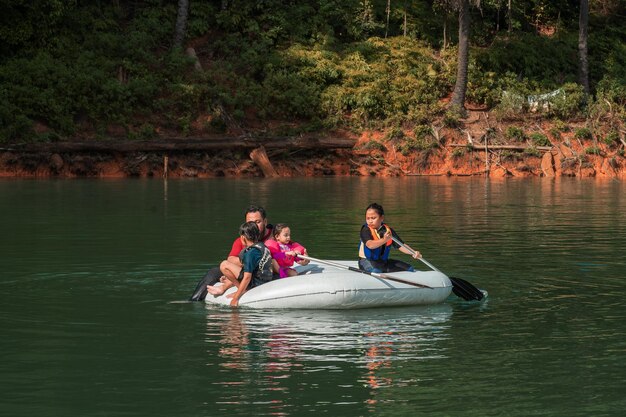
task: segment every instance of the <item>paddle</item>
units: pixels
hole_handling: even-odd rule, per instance
[[[475,300],[479,301],[484,298],[484,294],[472,284],[464,279],[453,277],[449,277],[450,280],[453,286],[453,291],[455,295],[468,301]],[[392,239],[393,241],[408,251],[414,256],[416,252],[393,236]],[[441,272],[440,270],[420,256],[418,259],[435,271]]]
[[[348,270],[372,276],[376,278],[389,280],[410,285],[421,288],[433,289],[434,288],[424,284],[416,283],[386,274],[365,271],[360,269],[337,263],[330,261],[317,259],[309,256],[303,255],[298,255],[298,258],[306,259],[307,260],[322,264],[324,264],[335,267],[335,268]]]
[[[215,267],[208,270],[204,277],[198,282],[189,300],[190,301],[204,301],[206,297],[207,293],[207,285],[213,285],[219,281],[222,274],[219,267]]]

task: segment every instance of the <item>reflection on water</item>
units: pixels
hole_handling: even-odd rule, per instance
[[[417,361],[439,361],[446,358],[445,349],[440,343],[448,337],[448,321],[452,314],[452,307],[446,303],[438,306],[373,310],[341,311],[313,311],[233,310],[207,304],[206,342],[208,351],[215,352],[216,363],[207,363],[212,368],[218,367],[226,376],[215,384],[221,387],[219,405],[273,402],[276,406],[293,397],[293,392],[308,389],[307,377],[318,372],[335,373],[356,372],[353,382],[371,390],[371,395],[356,402],[373,405],[377,402],[374,390],[387,386],[408,384],[399,364]],[[255,391],[261,395],[251,393],[251,386],[255,386]]]
[[[0,321],[0,414],[15,417],[39,415],[98,416],[152,415],[157,416],[342,415],[515,416],[621,416],[626,406],[626,361],[625,247],[626,239],[626,183],[576,179],[532,180],[464,178],[328,178],[276,180],[0,181],[0,251],[2,258]],[[172,300],[185,300],[205,270],[225,257],[248,204],[255,203],[267,207],[270,221],[292,223],[294,236],[318,258],[353,259],[364,208],[374,200],[384,205],[389,223],[437,267],[489,291],[489,300],[481,305],[452,301],[435,308],[406,308],[332,312],[234,310],[199,304],[170,304]]]

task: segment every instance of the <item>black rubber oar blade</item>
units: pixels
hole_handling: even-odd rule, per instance
[[[480,301],[484,298],[484,294],[477,288],[474,285],[463,279],[454,277],[449,277],[450,280],[453,286],[453,293],[459,297],[465,300],[469,301],[476,300]]]
[[[207,293],[207,285],[213,285],[219,281],[222,274],[218,266],[209,270],[208,270],[204,277],[197,283],[196,287],[193,292],[193,293],[189,299],[189,301],[204,301],[206,297]]]

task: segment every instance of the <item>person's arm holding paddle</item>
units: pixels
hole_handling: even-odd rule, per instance
[[[376,249],[387,244],[388,241],[392,239],[392,234],[390,228],[386,228],[384,234],[378,239],[371,237],[365,241],[365,245],[370,249]],[[361,234],[362,240],[369,235],[369,233],[366,228]]]
[[[389,239],[393,239],[393,246],[402,252],[413,257],[415,259],[421,258],[421,253],[418,251],[412,248],[403,241],[397,234],[395,230],[391,229],[391,233],[387,232],[384,236],[389,236]]]
[[[414,259],[418,259],[422,256],[419,251],[413,249],[402,240],[398,235],[392,227],[386,226],[385,231],[383,235],[380,239],[371,239],[366,242],[367,247],[371,249],[375,249],[382,246],[386,244],[393,239],[401,243],[393,242],[393,246],[397,249],[406,254],[411,255]]]

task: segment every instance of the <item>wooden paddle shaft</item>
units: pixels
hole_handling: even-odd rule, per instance
[[[298,255],[298,257],[311,261],[332,266],[336,268],[341,269],[348,270],[372,276],[376,278],[389,280],[410,285],[417,287],[424,288],[432,289],[434,288],[424,284],[417,283],[410,281],[406,280],[386,274],[371,272],[352,267],[331,261],[323,260],[304,255]]]
[[[394,237],[392,235],[392,240],[399,245],[407,250],[414,256],[416,252]],[[429,262],[424,259],[421,255],[418,259],[435,271],[440,272],[442,272],[441,271]]]

